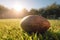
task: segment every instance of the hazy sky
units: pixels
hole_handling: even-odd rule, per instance
[[[8,7],[8,8],[14,8],[14,6],[18,5],[16,3],[18,3],[20,5],[20,7],[23,7],[28,9],[30,9],[30,8],[37,8],[37,9],[42,7],[46,7],[48,5],[52,4],[52,3],[56,2],[57,4],[60,4],[60,0],[0,0],[0,4],[5,5],[6,7]],[[16,4],[16,5],[15,5]]]

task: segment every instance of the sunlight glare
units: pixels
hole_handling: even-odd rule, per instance
[[[17,11],[20,11],[24,8],[22,4],[16,3],[15,3],[13,8]]]

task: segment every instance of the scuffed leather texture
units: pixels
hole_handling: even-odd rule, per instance
[[[38,32],[39,33],[44,32],[48,30],[50,26],[50,24],[48,20],[41,16],[35,15],[31,15],[24,17],[21,21],[21,26],[24,31],[29,32]]]

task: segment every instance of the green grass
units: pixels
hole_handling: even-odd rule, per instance
[[[42,34],[37,34],[37,32],[35,33],[30,34],[26,32],[23,31],[20,26],[20,19],[0,19],[0,40],[60,40],[60,20],[49,20],[50,24],[51,22],[51,27],[47,30],[48,31]]]

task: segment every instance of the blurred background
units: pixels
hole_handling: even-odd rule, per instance
[[[60,0],[0,0],[0,19],[5,19],[9,18],[7,19],[12,18],[22,18],[28,15],[40,15],[46,18],[51,19],[60,19]]]

